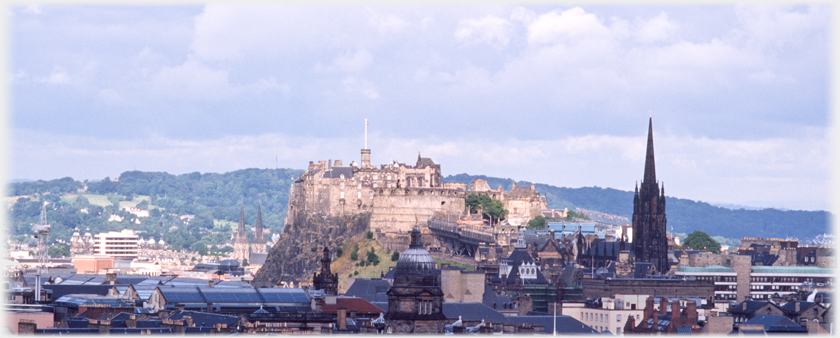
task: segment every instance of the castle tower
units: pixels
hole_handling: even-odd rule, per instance
[[[234,259],[238,260],[241,264],[247,259],[249,258],[250,252],[249,243],[245,229],[244,222],[244,207],[242,207],[240,213],[238,229],[234,242],[234,252],[233,250]]]
[[[266,253],[266,242],[263,230],[261,215],[261,205],[258,205],[258,213],[256,221],[255,230],[255,234],[251,244],[251,252],[258,253]]]
[[[649,129],[644,172],[643,180],[640,188],[637,186],[634,198],[634,209],[632,218],[633,232],[633,250],[636,257],[636,262],[647,262],[652,264],[660,274],[668,271],[665,203],[664,184],[660,191],[659,184],[656,180],[652,126],[652,117],[649,122]]]
[[[370,158],[371,150],[369,149],[362,149],[361,152],[361,164],[360,168],[367,168],[371,166],[370,163]]]

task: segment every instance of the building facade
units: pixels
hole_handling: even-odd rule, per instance
[[[107,255],[117,259],[126,259],[130,260],[136,258],[139,250],[138,243],[139,236],[134,234],[133,230],[125,229],[119,232],[113,231],[97,234],[94,239],[94,243],[95,253],[99,255]]]
[[[392,286],[388,291],[388,311],[384,317],[388,333],[415,333],[436,334],[443,333],[446,318],[443,313],[443,300],[444,296],[441,284],[441,275],[429,253],[424,249],[420,237],[420,228],[415,226],[411,232],[411,240],[409,248],[401,253],[394,272],[394,281]]]

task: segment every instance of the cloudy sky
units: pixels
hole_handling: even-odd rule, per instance
[[[26,5],[6,7],[8,53],[7,179],[100,179],[130,170],[169,172],[225,172],[247,168],[305,168],[310,160],[358,160],[364,144],[364,119],[370,120],[367,138],[373,163],[382,164],[395,160],[413,165],[419,152],[441,164],[444,175],[482,174],[568,187],[599,186],[631,191],[642,177],[648,119],[653,118],[658,179],[665,184],[666,195],[708,202],[808,210],[829,209],[830,159],[831,6],[823,5],[781,6],[772,5],[630,6],[546,4],[535,6],[388,6],[378,5],[282,6],[213,4],[204,6],[114,6]]]

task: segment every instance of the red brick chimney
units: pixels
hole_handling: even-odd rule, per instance
[[[659,314],[663,315],[667,313],[667,306],[668,302],[667,298],[663,296],[664,297],[660,297],[660,303],[659,310]]]
[[[687,318],[689,321],[689,323],[696,323],[698,319],[697,306],[696,302],[692,300],[689,300],[687,304],[686,310],[686,314]]]

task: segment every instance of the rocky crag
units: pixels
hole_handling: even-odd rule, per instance
[[[307,284],[312,282],[313,274],[320,269],[319,262],[323,247],[327,246],[334,255],[336,248],[343,247],[350,238],[368,231],[370,222],[370,213],[363,213],[346,216],[329,216],[318,213],[299,213],[291,223],[286,226],[279,240],[270,250],[264,264],[254,277],[256,282],[267,282],[276,284],[282,281],[287,282],[293,281],[297,285],[301,283]]]

